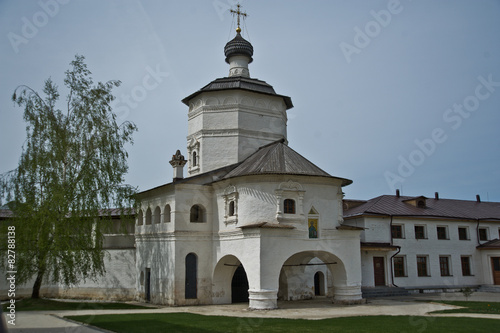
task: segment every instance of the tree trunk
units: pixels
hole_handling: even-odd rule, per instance
[[[45,271],[39,270],[37,274],[37,276],[35,282],[33,286],[31,298],[34,299],[39,299],[40,297],[40,290],[42,283],[44,272]]]

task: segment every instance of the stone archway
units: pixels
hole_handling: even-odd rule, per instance
[[[320,270],[325,280],[326,290],[324,290],[325,295],[333,297],[335,302],[352,304],[362,302],[360,285],[349,286],[347,282],[347,273],[343,261],[338,257],[331,253],[324,251],[303,251],[295,254],[289,257],[283,264],[280,272],[278,298],[285,300],[290,300],[309,299],[315,297],[314,278],[315,274]]]
[[[227,255],[219,260],[214,270],[213,278],[212,297],[213,304],[228,304],[248,301],[248,281],[246,272],[243,265],[237,257],[233,255]]]

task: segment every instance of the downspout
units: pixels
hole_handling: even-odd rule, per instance
[[[478,217],[476,220],[477,222],[476,229],[476,233],[477,241],[478,245],[481,245],[480,241],[479,232],[479,225],[480,221]]]
[[[392,256],[391,255],[390,261],[391,277],[392,285],[396,287],[398,287],[394,282],[394,274],[393,263],[393,259],[396,255],[400,253],[401,249],[401,247],[398,247],[398,251]],[[390,216],[390,242],[391,246],[393,246],[392,227],[393,220],[393,216],[391,214]]]

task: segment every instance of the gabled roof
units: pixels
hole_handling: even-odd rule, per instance
[[[232,76],[230,77],[219,78],[211,82],[199,90],[192,94],[184,98],[182,101],[184,104],[189,105],[189,101],[198,95],[204,92],[212,91],[231,90],[239,89],[244,90],[271,95],[279,97],[282,97],[286,105],[286,108],[289,109],[293,107],[293,105],[290,97],[277,94],[271,85],[261,80],[240,76]]]
[[[242,176],[252,175],[275,174],[282,174],[299,175],[314,176],[334,178],[342,180],[342,186],[348,185],[353,182],[348,179],[334,177],[324,171],[289,147],[281,140],[262,147],[256,152],[248,157],[225,176],[224,179]]]
[[[500,249],[500,240],[498,239],[494,239],[490,241],[489,241],[478,246],[476,248],[480,250],[496,249]]]
[[[366,202],[344,211],[345,218],[367,215],[398,216],[428,217],[476,220],[500,220],[500,202],[484,202],[448,199],[436,199],[426,198],[426,202],[425,207],[418,207],[407,202],[413,198],[421,198],[421,196],[417,197],[387,195],[384,195],[368,200]],[[345,201],[349,204],[349,199]],[[359,204],[359,200],[355,203]]]

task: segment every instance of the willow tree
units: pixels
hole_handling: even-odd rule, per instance
[[[22,149],[18,167],[0,177],[2,199],[8,202],[13,216],[9,224],[15,226],[16,240],[16,281],[18,285],[34,280],[32,298],[39,298],[42,281],[61,283],[70,286],[88,278],[94,279],[105,273],[104,261],[105,253],[102,247],[103,236],[111,219],[108,213],[111,208],[133,207],[135,188],[124,184],[124,175],[128,171],[126,145],[133,142],[132,135],[137,129],[133,123],[127,122],[119,124],[110,104],[114,99],[112,89],[120,85],[120,81],[99,82],[95,85],[82,56],[77,55],[65,73],[64,85],[68,88],[66,101],[59,101],[58,87],[49,79],[44,82],[43,95],[26,86],[16,87],[12,98],[15,104],[24,109],[27,137]]]

